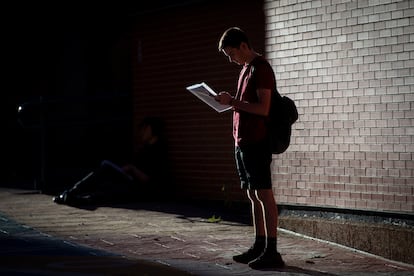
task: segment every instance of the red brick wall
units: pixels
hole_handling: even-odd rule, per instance
[[[206,1],[202,3],[167,7],[156,9],[136,15],[132,36],[134,42],[132,47],[134,79],[133,91],[134,97],[134,117],[137,122],[144,116],[155,115],[163,117],[166,122],[173,178],[171,182],[176,184],[178,192],[185,197],[211,199],[237,200],[244,199],[244,195],[240,192],[238,178],[235,171],[233,152],[233,142],[231,134],[231,112],[219,114],[207,106],[187,91],[185,87],[198,82],[205,81],[218,91],[225,90],[234,91],[240,67],[229,63],[223,55],[218,52],[217,45],[220,36],[226,28],[236,25],[241,27],[251,34],[256,49],[264,51],[264,24],[263,3],[259,1]]]
[[[414,213],[414,33],[414,2],[409,0],[363,1],[359,0],[315,1],[275,1],[269,0],[265,2],[266,26],[266,54],[272,63],[276,72],[280,92],[295,98],[300,114],[300,120],[294,125],[292,146],[286,153],[275,157],[273,165],[274,188],[278,203]]]

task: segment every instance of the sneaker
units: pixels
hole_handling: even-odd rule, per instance
[[[93,196],[88,194],[82,195],[74,195],[72,191],[73,190],[66,190],[59,195],[54,197],[53,201],[58,204],[65,204],[71,206],[94,204]]]
[[[262,269],[269,269],[282,268],[286,265],[285,264],[279,252],[265,251],[261,256],[254,260],[250,262],[249,261],[249,266],[253,269],[259,270]]]
[[[67,203],[68,195],[68,191],[65,191],[63,192],[59,195],[54,197],[53,200],[55,203],[60,204],[65,204]]]
[[[252,247],[242,254],[233,256],[233,260],[239,263],[247,264],[252,261],[256,259],[263,254],[263,250],[259,250]]]

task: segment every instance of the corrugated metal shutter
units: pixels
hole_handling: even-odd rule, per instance
[[[245,200],[244,195],[240,190],[233,157],[232,120],[232,113],[219,114],[185,90],[185,86],[204,81],[218,91],[226,90],[234,92],[240,68],[234,64],[229,64],[225,57],[217,51],[217,43],[220,35],[228,27],[239,26],[249,33],[256,50],[263,52],[264,44],[264,27],[263,4],[259,1],[207,1],[172,7],[166,7],[137,15],[133,35],[133,79],[134,117],[136,121],[148,115],[160,116],[166,120],[169,153],[173,175],[172,183],[176,185],[179,195],[192,198],[225,200],[230,201]]]

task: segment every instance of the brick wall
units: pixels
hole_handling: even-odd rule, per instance
[[[414,213],[414,28],[414,1],[370,0],[286,0],[276,1],[266,0],[265,4],[266,26],[266,55],[274,67],[280,92],[296,100],[301,118],[294,126],[292,144],[287,152],[274,158],[273,166],[274,188],[278,203],[333,207],[368,210]]]

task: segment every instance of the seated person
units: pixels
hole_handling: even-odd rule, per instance
[[[102,161],[99,167],[90,173],[72,187],[54,198],[54,202],[61,204],[75,205],[112,203],[148,199],[158,199],[167,194],[171,191],[167,178],[168,174],[166,141],[163,136],[164,126],[161,119],[154,117],[148,117],[143,119],[139,127],[139,145],[137,151],[128,163],[119,166],[107,160]]]

